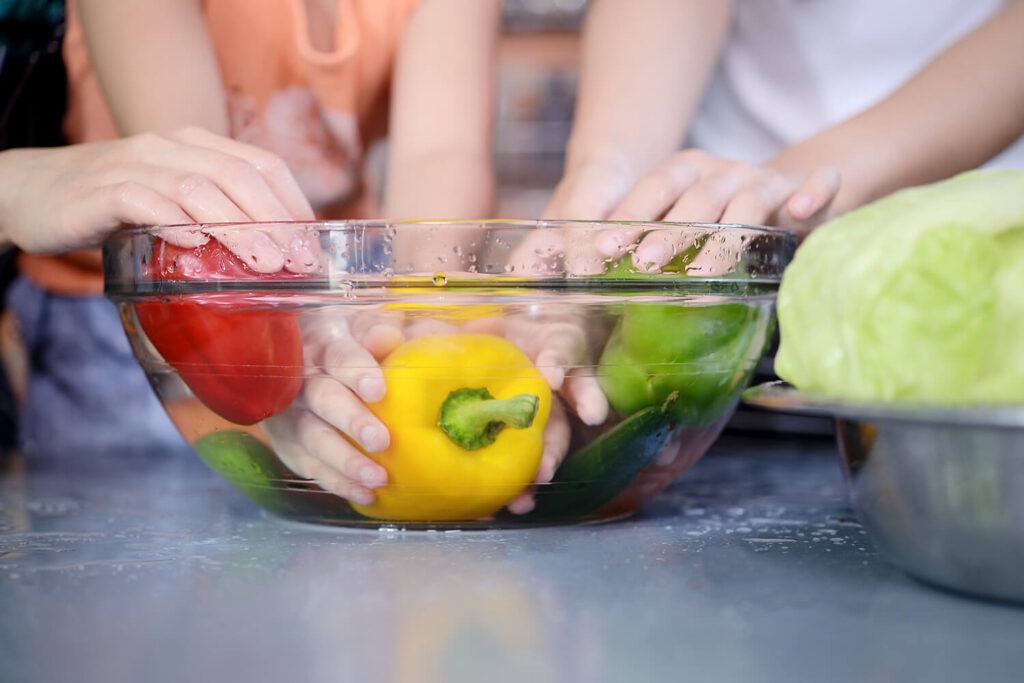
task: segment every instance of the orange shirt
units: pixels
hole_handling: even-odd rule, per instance
[[[363,154],[370,142],[385,134],[388,96],[394,61],[405,24],[420,0],[340,0],[332,52],[321,52],[311,44],[304,0],[203,0],[203,9],[225,87],[232,138],[268,149],[284,158],[314,208],[344,206],[339,215],[372,215],[376,208],[367,200],[362,185]],[[68,2],[68,28],[63,51],[68,72],[69,96],[65,128],[70,142],[85,142],[116,138],[117,133],[90,63],[76,9],[75,0]],[[70,259],[23,254],[19,263],[23,273],[40,286],[58,293],[100,294],[102,290],[102,274],[81,265],[87,260],[75,255]]]

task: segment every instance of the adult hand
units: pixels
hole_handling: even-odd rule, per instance
[[[623,221],[640,223],[654,221],[770,225],[805,234],[827,217],[828,210],[839,189],[840,178],[837,169],[820,166],[805,174],[726,160],[692,148],[675,154],[659,166],[637,179],[628,192],[623,192],[623,180],[629,174],[586,166],[576,173],[570,172],[560,184],[545,214],[546,218]],[[642,272],[657,272],[690,244],[681,242],[686,236],[675,230],[646,230],[639,226],[626,225],[601,231],[590,240],[565,245],[565,267],[573,274],[593,274],[603,272],[609,262],[631,252],[633,265]],[[698,256],[687,270],[709,275],[717,267]]]
[[[108,234],[125,225],[173,225],[263,221],[313,220],[313,212],[284,162],[272,153],[196,128],[187,128],[166,134],[146,133],[118,140],[56,148],[8,150],[0,155],[0,225],[6,238],[27,252],[54,253],[98,245]],[[260,230],[220,232],[216,229],[168,232],[167,240],[183,247],[199,246],[211,237],[221,238],[226,246],[257,272],[275,272],[283,269],[305,273],[319,267],[316,243],[283,227],[268,226]]]

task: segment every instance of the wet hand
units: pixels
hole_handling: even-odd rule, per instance
[[[374,490],[387,484],[387,471],[353,445],[358,443],[368,454],[384,451],[391,441],[388,429],[365,405],[383,399],[387,388],[379,362],[404,341],[399,319],[372,309],[348,316],[329,311],[303,318],[303,331],[305,363],[309,372],[298,400],[285,414],[265,420],[263,425],[273,446],[285,465],[301,477],[312,480],[325,490],[357,504],[368,505],[375,501]]]

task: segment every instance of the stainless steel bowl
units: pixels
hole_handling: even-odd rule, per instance
[[[839,449],[856,512],[884,554],[913,575],[934,584],[983,597],[1024,602],[1024,407],[974,407],[956,408],[856,403],[810,396],[781,383],[767,383],[745,391],[744,400],[759,407],[808,414],[835,415]]]

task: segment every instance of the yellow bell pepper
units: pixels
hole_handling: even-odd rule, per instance
[[[544,429],[550,412],[551,393],[546,381],[524,353],[502,337],[480,334],[427,335],[404,343],[382,362],[388,392],[383,400],[368,407],[388,427],[391,438],[388,450],[367,455],[388,470],[388,484],[375,492],[377,501],[368,506],[352,505],[359,513],[376,519],[414,521],[474,520],[497,512],[533,480],[542,454]]]

